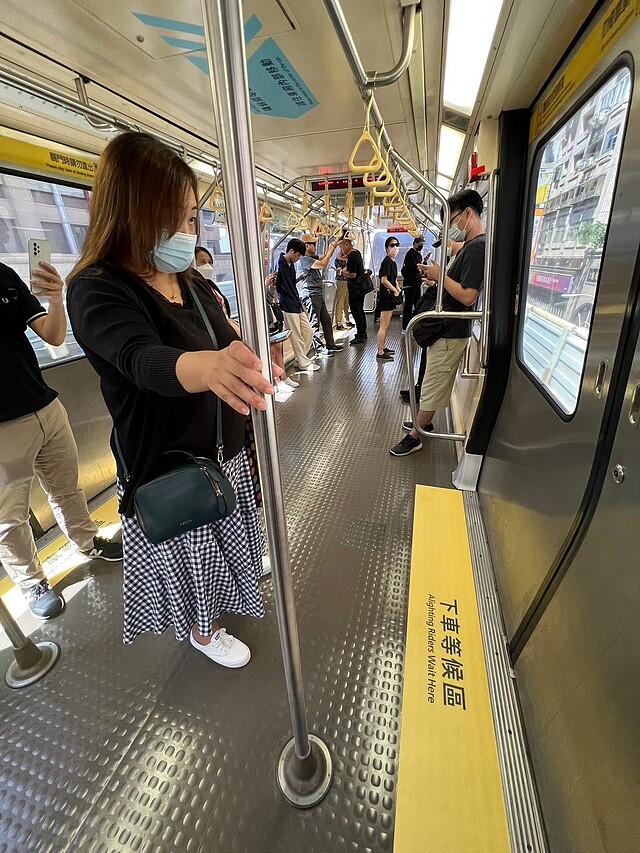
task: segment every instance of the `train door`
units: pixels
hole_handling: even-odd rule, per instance
[[[628,381],[616,404],[621,410],[598,505],[581,547],[518,659],[516,672],[543,812],[554,851],[628,851],[637,849],[640,832],[640,777],[640,740],[637,734],[637,710],[640,706],[640,585],[637,556],[640,551],[640,529],[637,523],[640,500],[640,349],[636,349]],[[639,322],[636,309],[635,340]]]
[[[562,108],[548,117],[531,143],[529,186],[517,336],[505,399],[485,458],[479,488],[509,640],[519,641],[553,579],[555,561],[571,539],[589,497],[590,480],[608,429],[608,403],[619,368],[619,354],[629,330],[628,307],[640,237],[636,220],[640,138],[640,117],[634,83],[636,73],[633,58],[640,44],[640,22],[636,21],[599,60],[590,57],[592,73],[575,84]],[[549,85],[556,93],[584,68],[586,58],[594,53],[588,35]],[[576,287],[581,281],[589,291],[586,295],[594,301],[589,325],[580,324],[566,312],[576,304]],[[532,120],[539,121],[540,110],[555,102],[545,92]],[[594,264],[598,264],[598,283],[594,286]]]

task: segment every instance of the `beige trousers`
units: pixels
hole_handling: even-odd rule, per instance
[[[459,364],[464,354],[469,338],[453,339],[439,338],[427,351],[427,364],[426,373],[421,386],[420,410],[427,411],[434,411],[445,409],[449,404]]]
[[[343,280],[337,279],[336,282],[336,297],[334,309],[334,325],[343,325],[343,315],[344,313],[345,323],[349,322],[349,302],[347,282]]]
[[[287,326],[291,331],[290,340],[298,366],[302,369],[306,369],[312,362],[307,355],[311,347],[313,339],[313,331],[306,313],[304,310],[299,314],[283,312]]]
[[[58,524],[70,540],[81,550],[90,550],[98,529],[90,517],[85,496],[79,486],[77,448],[69,423],[66,411],[58,399],[32,414],[0,424],[0,561],[14,582],[25,590],[45,578],[37,553],[29,519],[29,501],[34,472],[47,495]]]

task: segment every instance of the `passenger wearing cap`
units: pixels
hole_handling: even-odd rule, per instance
[[[342,350],[342,346],[336,345],[333,335],[331,318],[327,309],[324,297],[324,284],[322,270],[326,269],[337,247],[335,242],[330,243],[324,256],[320,259],[316,253],[318,237],[312,234],[305,234],[301,239],[305,246],[306,251],[296,264],[297,282],[303,281],[309,296],[303,300],[312,326],[314,330],[316,339],[320,337],[320,327],[324,338],[324,346],[319,353],[329,355]]]
[[[402,329],[404,331],[413,315],[415,304],[420,293],[420,289],[422,284],[422,277],[417,265],[422,262],[422,252],[425,240],[423,236],[418,236],[413,241],[412,247],[407,251],[401,271],[403,278],[404,304],[402,319]]]

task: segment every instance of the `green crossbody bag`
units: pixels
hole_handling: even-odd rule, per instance
[[[162,454],[154,477],[136,488],[133,498],[134,513],[141,530],[152,543],[157,544],[206,524],[224,519],[234,511],[236,506],[236,496],[231,484],[221,469],[223,457],[222,406],[219,396],[217,402],[217,461],[203,457],[199,457],[185,451],[169,451]],[[192,285],[188,285],[192,298],[215,348],[218,349],[217,338],[201,303]],[[128,476],[117,437],[114,432],[115,443],[126,476]]]

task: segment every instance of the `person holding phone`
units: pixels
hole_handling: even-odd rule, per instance
[[[420,235],[414,239],[412,246],[406,253],[401,272],[403,279],[404,305],[402,319],[402,330],[405,331],[407,326],[413,315],[416,302],[419,296],[422,283],[422,279],[418,264],[422,263],[422,252],[424,245],[424,237]]]
[[[31,292],[13,269],[0,263],[0,361],[3,366],[0,376],[0,561],[15,584],[19,587],[35,617],[44,620],[57,616],[64,608],[64,598],[49,585],[38,556],[29,520],[29,500],[33,478],[37,475],[62,530],[84,555],[116,562],[122,558],[121,545],[98,536],[96,526],[90,517],[85,496],[79,485],[78,453],[66,412],[55,390],[47,385],[39,368],[36,355],[26,334],[27,326],[44,341],[54,346],[62,345],[66,336],[66,319],[63,304],[63,282],[55,267],[45,261],[31,262]],[[47,256],[45,241],[39,241],[42,251],[37,254]],[[47,299],[48,309],[43,307],[36,294]]]

